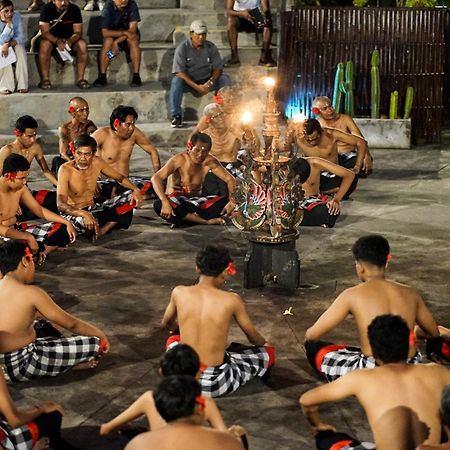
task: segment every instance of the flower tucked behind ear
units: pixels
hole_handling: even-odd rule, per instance
[[[390,262],[392,259],[392,255],[389,253],[387,256],[387,262]]]
[[[221,93],[219,91],[217,94],[213,96],[213,100],[215,104],[222,105],[223,103],[223,97]]]
[[[5,178],[10,181],[14,181],[16,179],[17,175],[17,173],[15,172],[8,172],[4,174]]]
[[[318,115],[320,111],[319,108],[315,107],[312,108],[312,112],[314,115]]]
[[[27,260],[31,262],[33,260],[33,256],[31,252],[29,247],[26,247],[25,250],[25,256]]]
[[[68,148],[69,152],[73,155],[75,154],[75,147],[73,141],[70,141],[68,144]]]
[[[21,136],[23,134],[22,131],[17,128],[15,128],[14,131],[14,135],[17,136]]]
[[[113,123],[114,127],[117,128],[121,125],[121,121],[120,120],[116,118]]]
[[[236,267],[233,262],[230,261],[226,269],[228,275],[233,276],[237,274],[237,270]]]
[[[73,106],[69,106],[68,111],[70,113],[74,113],[75,111],[75,107]]]
[[[206,124],[210,124],[211,120],[212,119],[208,116],[205,117],[205,122]]]
[[[205,398],[202,396],[197,396],[195,399],[195,401],[198,406],[198,412],[202,415],[205,409]]]
[[[187,148],[190,150],[192,150],[193,146],[193,144],[191,140],[190,139],[187,143]]]

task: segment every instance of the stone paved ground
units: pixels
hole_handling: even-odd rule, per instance
[[[247,243],[234,227],[201,226],[172,230],[155,216],[150,207],[137,211],[132,227],[127,231],[119,231],[94,244],[81,238],[70,250],[52,255],[37,273],[36,283],[48,291],[61,306],[82,318],[96,323],[110,336],[112,349],[96,370],[68,373],[52,379],[10,386],[14,398],[21,404],[33,404],[45,399],[53,399],[63,404],[66,410],[63,427],[65,436],[84,450],[121,449],[117,436],[99,438],[98,425],[117,414],[158,381],[156,370],[166,336],[159,323],[172,288],[181,283],[193,283],[196,277],[193,262],[196,251],[207,242],[222,243],[230,248],[238,269],[238,275],[225,287],[242,295],[257,327],[277,349],[277,363],[266,385],[257,380],[240,389],[237,394],[219,399],[218,403],[227,423],[239,422],[249,430],[251,448],[255,450],[314,449],[314,443],[307,424],[298,407],[297,396],[317,383],[306,361],[302,345],[305,330],[342,290],[357,282],[350,250],[355,239],[366,233],[383,233],[391,242],[393,258],[389,272],[396,280],[414,285],[422,294],[439,322],[449,325],[449,280],[450,258],[448,242],[450,211],[450,149],[418,148],[408,151],[374,150],[376,172],[362,183],[352,199],[344,204],[344,213],[334,229],[302,229],[297,245],[301,258],[301,282],[305,287],[295,291],[270,286],[246,291],[242,286],[242,272]],[[322,409],[324,418],[341,429],[355,434],[361,439],[371,439],[364,415],[354,399]],[[351,343],[357,342],[353,321],[348,320],[328,337]],[[132,164],[137,173],[141,167],[148,167],[148,160],[138,153]],[[245,342],[245,335],[234,325],[229,339]],[[282,311],[293,306],[294,316],[283,316]]]

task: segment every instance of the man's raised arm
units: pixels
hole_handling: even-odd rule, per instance
[[[367,149],[367,142],[361,137],[350,134],[344,132],[339,130],[333,129],[332,132],[334,138],[339,141],[354,146],[357,154],[354,168],[350,170],[356,174],[359,173],[363,165],[364,159],[366,155]]]
[[[36,153],[35,158],[42,171],[44,175],[49,181],[51,183],[55,186],[57,186],[57,180],[55,176],[50,170],[43,154],[42,147],[38,144],[36,144],[36,149],[37,149]]]

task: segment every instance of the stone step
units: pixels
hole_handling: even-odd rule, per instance
[[[196,1],[188,0],[180,0],[180,8],[183,9],[204,10],[207,9],[214,9],[219,12],[220,11],[226,12],[226,0],[194,0]],[[271,11],[281,10],[285,10],[288,6],[286,0],[270,0]]]
[[[91,119],[97,124],[106,124],[109,119],[110,112],[118,105],[125,104],[135,107],[139,115],[139,123],[147,123],[167,121],[170,115],[168,105],[168,86],[158,82],[149,82],[138,88],[130,89],[128,85],[118,84],[111,84],[100,90],[76,90],[71,86],[63,86],[57,90],[43,91],[33,87],[28,94],[14,94],[3,97],[0,106],[0,130],[12,130],[15,121],[20,115],[28,114],[36,118],[41,129],[53,129],[68,119],[66,111],[68,100],[75,95],[84,97],[89,103],[91,111]],[[256,80],[268,74],[275,75],[277,70],[260,67],[244,67],[240,69],[229,69],[232,79],[241,83],[250,82],[253,90],[252,95],[265,98],[264,88],[257,85]],[[212,93],[199,98],[189,94],[184,94],[184,120],[198,120],[198,115],[206,105],[212,101]]]
[[[167,87],[172,76],[172,68],[174,49],[170,44],[162,43],[159,45],[149,44],[144,47],[142,51],[142,61],[140,73],[143,82],[163,82]],[[81,91],[74,87],[75,73],[75,66],[67,63],[63,65],[58,63],[52,58],[50,69],[50,79],[54,88],[58,88],[61,86],[66,86],[76,90]],[[121,53],[111,61],[108,71],[108,81],[112,87],[118,83],[126,84],[130,82],[131,76],[131,69],[127,63],[125,54]],[[89,52],[89,59],[85,74],[85,78],[92,83],[98,77],[98,67],[97,62],[98,50],[91,49]],[[241,64],[247,64],[256,66],[260,57],[260,48],[253,48],[243,47],[240,51]],[[40,80],[36,62],[36,55],[28,54],[29,84],[31,88],[37,86]],[[219,51],[224,61],[228,60],[230,56],[230,49],[227,47],[222,47]],[[230,72],[230,68],[224,68],[226,73]]]
[[[141,42],[165,41],[168,42],[173,42],[173,34],[176,29],[183,27],[187,31],[191,22],[199,18],[198,11],[194,10],[186,10],[165,8],[163,9],[145,9],[141,11],[141,21],[139,27],[141,35]],[[218,34],[207,37],[217,45],[228,42],[226,36],[226,14],[211,9],[202,11],[201,18],[206,22],[212,33]],[[102,41],[100,27],[100,23],[101,17],[99,11],[89,12],[83,11],[83,28],[84,36],[89,44],[101,44]],[[39,13],[23,13],[23,21],[24,33],[27,40],[34,36],[38,29]],[[240,33],[239,39],[241,45],[245,45],[245,36],[249,33]],[[274,15],[275,25],[278,19]]]

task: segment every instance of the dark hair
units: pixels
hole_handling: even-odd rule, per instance
[[[368,334],[369,340],[372,350],[373,356],[379,359],[385,363],[406,362],[409,350],[409,339],[410,331],[408,325],[400,316],[396,315],[387,314],[385,315],[377,316],[371,323],[368,328]]]
[[[23,133],[27,129],[36,129],[38,128],[38,124],[36,120],[31,116],[27,115],[19,117],[16,121],[15,126],[16,129]]]
[[[292,172],[293,170],[295,176],[299,176],[300,182],[300,183],[304,183],[309,178],[311,170],[310,163],[304,158],[296,158],[293,163],[292,166]]]
[[[198,143],[196,142],[201,142],[207,144],[209,147],[210,148],[212,147],[212,143],[211,138],[210,136],[204,133],[196,133],[192,135],[191,140],[191,141],[194,146]]]
[[[187,375],[172,375],[163,379],[155,390],[153,394],[156,408],[163,419],[167,422],[171,422],[180,418],[189,417],[194,413],[196,396],[202,395],[200,385],[194,377]]]
[[[390,252],[390,248],[387,239],[380,235],[373,234],[360,237],[352,246],[352,253],[355,260],[369,263],[379,267],[383,267],[386,265],[388,256]]]
[[[306,135],[310,135],[316,131],[320,134],[322,130],[321,126],[318,120],[314,119],[307,119],[304,123],[304,131]]]
[[[20,262],[25,254],[25,249],[27,248],[27,244],[25,242],[18,240],[9,240],[0,245],[0,273],[4,276],[8,273],[16,270]]]
[[[9,173],[24,172],[30,170],[30,165],[28,161],[24,156],[14,153],[13,153],[6,157],[3,164],[2,175]]]
[[[0,3],[0,11],[7,7],[11,6],[14,7],[13,2],[10,0],[1,0]]]
[[[226,248],[219,246],[208,245],[196,254],[196,264],[202,275],[216,277],[226,269],[228,265],[232,260],[229,252]]]
[[[90,147],[94,154],[97,150],[97,143],[95,139],[91,136],[86,134],[82,134],[82,135],[77,136],[74,141],[74,145],[75,149],[77,149],[81,147]]]
[[[118,105],[112,112],[110,116],[110,128],[115,131],[114,122],[117,118],[121,122],[125,122],[127,116],[132,115],[136,121],[138,118],[138,114],[134,108],[130,106]]]
[[[178,375],[188,375],[194,377],[197,375],[200,367],[200,361],[198,355],[193,348],[186,344],[181,343],[165,352],[160,362],[161,371],[163,376]]]
[[[448,428],[450,428],[450,384],[449,384],[444,387],[441,397],[441,402],[440,409],[441,413],[442,423],[444,425]]]

